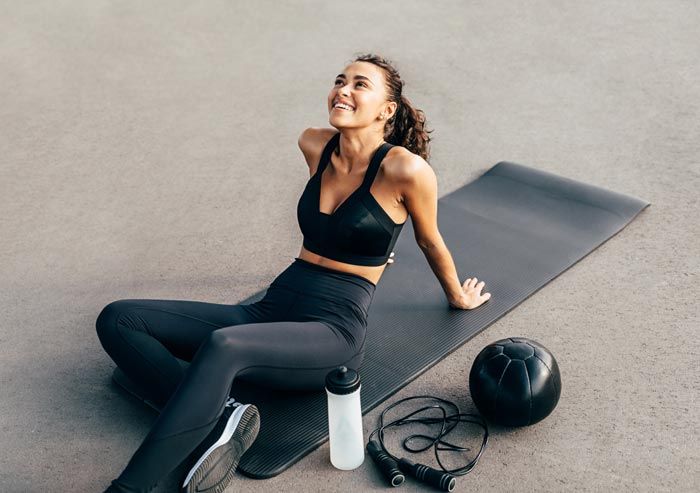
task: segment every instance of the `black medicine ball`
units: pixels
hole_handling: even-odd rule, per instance
[[[557,405],[561,391],[561,381],[558,365],[552,354],[543,346],[535,341],[525,338],[513,337],[494,342],[485,347],[477,356],[472,366],[469,377],[469,386],[473,401],[482,415],[489,421],[506,426],[522,426],[534,424],[548,416]]]

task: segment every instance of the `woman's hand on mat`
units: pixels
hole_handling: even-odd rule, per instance
[[[487,292],[482,294],[481,292],[485,284],[484,280],[479,283],[476,277],[474,278],[469,278],[463,283],[461,297],[460,299],[450,301],[450,306],[461,309],[473,309],[478,307],[490,298],[491,294]]]

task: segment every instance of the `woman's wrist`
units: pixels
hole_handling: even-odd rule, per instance
[[[441,243],[428,247],[422,247],[423,252],[429,264],[439,281],[449,303],[459,305],[463,298],[464,293],[462,287],[456,267],[449,251],[442,241]]]
[[[459,306],[462,300],[463,292],[458,293],[460,294],[447,294],[448,303],[453,306]]]

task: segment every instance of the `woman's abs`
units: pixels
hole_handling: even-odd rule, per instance
[[[379,266],[361,266],[337,261],[321,256],[306,249],[302,246],[298,257],[306,261],[335,270],[360,276],[366,279],[376,286],[380,279],[387,264]]]

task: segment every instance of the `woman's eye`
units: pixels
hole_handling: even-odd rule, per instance
[[[335,85],[339,85],[337,84],[341,83],[341,85],[343,81],[341,79],[337,79],[335,82]],[[362,87],[367,87],[366,83],[362,81],[360,81],[356,84],[362,84]]]

